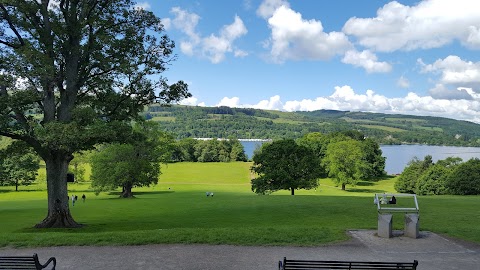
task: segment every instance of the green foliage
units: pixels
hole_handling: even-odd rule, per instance
[[[313,151],[306,147],[299,145],[293,140],[286,139],[273,142],[264,146],[260,152],[255,154],[253,158],[254,163],[251,170],[259,175],[251,181],[253,192],[260,194],[265,194],[280,190],[290,190],[293,196],[295,189],[311,189],[318,186],[318,179],[321,175],[321,171],[318,166],[320,162],[318,158]]]
[[[29,185],[36,180],[37,173],[39,169],[39,158],[30,147],[21,141],[14,141],[5,148],[0,149],[0,185],[14,185],[18,191],[18,185]]]
[[[450,157],[444,160],[440,160],[433,164],[431,156],[426,156],[424,160],[413,159],[398,178],[395,184],[395,188],[398,192],[413,193],[421,195],[440,195],[444,194],[465,195],[475,195],[480,194],[480,160],[476,159],[472,159],[463,163],[461,159]]]
[[[190,138],[185,138],[176,142],[172,156],[172,161],[209,162],[219,162],[242,161],[248,161],[243,147],[239,140],[231,138],[227,140],[220,140],[216,139],[206,140],[197,140]]]
[[[470,160],[457,166],[448,177],[446,183],[446,187],[449,191],[450,194],[463,195],[480,195],[480,159],[470,159]]]
[[[159,130],[158,126],[151,122],[145,122],[136,125],[135,130],[137,133],[137,140],[130,144],[112,144],[106,146],[98,152],[93,154],[91,161],[92,171],[91,178],[93,187],[97,194],[101,191],[112,190],[118,187],[122,187],[122,197],[133,197],[131,188],[135,187],[148,186],[152,184],[157,184],[160,173],[160,162],[166,162],[171,155],[171,146],[173,143],[173,138]]]
[[[415,194],[422,195],[440,195],[447,194],[445,186],[446,180],[450,172],[450,170],[444,166],[437,164],[431,166],[424,172],[421,175],[418,179],[415,185]]]
[[[74,158],[70,163],[69,167],[69,171],[74,174],[76,183],[77,182],[83,182],[87,180],[86,177],[86,166],[89,164],[91,152],[83,152],[81,153],[76,153]]]
[[[430,155],[426,155],[423,161],[422,161],[417,158],[412,159],[407,166],[398,178],[395,184],[395,188],[398,192],[405,193],[415,193],[417,184],[416,184],[421,175],[433,165],[432,157]]]
[[[342,190],[345,190],[345,185],[355,185],[360,180],[367,177],[369,165],[365,160],[362,150],[362,143],[359,141],[351,139],[346,139],[348,140],[330,143],[327,148],[325,158],[323,162],[328,172],[329,177],[332,177],[335,181],[335,183],[342,186]]]
[[[318,158],[319,162],[318,166],[321,171],[321,176],[326,178],[327,174],[324,164],[322,162],[326,154],[327,147],[330,141],[330,137],[319,132],[313,132],[305,135],[301,138],[297,140],[298,144],[306,147],[312,150]]]
[[[362,151],[364,155],[363,158],[366,161],[367,165],[365,176],[368,178],[381,176],[385,174],[385,157],[382,156],[382,151],[379,144],[369,137],[362,141]]]

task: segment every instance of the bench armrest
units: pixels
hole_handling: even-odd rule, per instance
[[[34,254],[34,257],[36,261],[37,265],[37,267],[41,267],[38,269],[43,269],[47,267],[49,264],[53,262],[53,264],[51,270],[55,270],[56,266],[56,258],[54,257],[49,258],[45,264],[41,265],[38,259],[38,255],[36,254]]]

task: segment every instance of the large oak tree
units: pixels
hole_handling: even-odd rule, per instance
[[[254,192],[258,194],[265,194],[280,190],[289,190],[293,196],[296,189],[311,189],[318,186],[318,179],[321,175],[322,171],[319,166],[320,162],[318,158],[312,150],[302,145],[298,145],[293,139],[284,139],[267,144],[258,152],[254,154],[251,170],[257,174],[257,177],[251,180],[251,187]]]
[[[99,143],[120,140],[130,133],[130,120],[138,115],[145,105],[156,102],[169,103],[189,96],[186,84],[181,81],[171,85],[160,75],[175,57],[173,53],[174,43],[164,33],[160,19],[150,12],[136,7],[132,0],[0,0],[0,135],[23,141],[29,144],[46,163],[48,199],[48,212],[46,218],[35,226],[40,228],[53,227],[76,227],[81,226],[72,217],[69,210],[66,177],[68,166],[75,152],[88,149]]]

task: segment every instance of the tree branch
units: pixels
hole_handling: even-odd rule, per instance
[[[17,49],[25,45],[25,43],[23,39],[18,31],[14,25],[9,15],[7,10],[3,4],[0,4],[0,8],[3,12],[5,16],[5,18],[8,23],[10,28],[15,34],[20,43],[19,45],[12,44],[5,41],[0,40],[0,43],[6,45],[15,49]]]

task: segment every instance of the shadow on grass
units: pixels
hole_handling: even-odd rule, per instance
[[[360,182],[359,182],[355,185],[360,186],[373,186],[376,184],[373,182],[362,181]]]
[[[0,193],[12,193],[19,192],[17,193],[24,192],[34,192],[45,191],[45,189],[32,189],[26,190],[20,189],[17,191],[13,189],[11,190],[0,189]]]
[[[140,195],[160,194],[168,194],[176,192],[174,191],[141,191],[137,192],[133,191],[133,195],[134,197]],[[114,192],[109,192],[108,195],[114,195],[119,196],[123,193],[119,191],[112,191]]]
[[[371,189],[360,189],[352,188],[348,189],[348,188],[344,191],[348,192],[353,193],[351,192],[366,193],[381,193],[385,192],[385,190]]]

